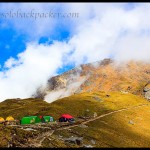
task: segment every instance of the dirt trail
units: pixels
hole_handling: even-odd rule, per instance
[[[135,107],[124,108],[110,112],[99,116],[88,120],[81,123],[82,124],[86,124],[90,122],[94,121],[100,118],[102,118],[109,115],[119,112],[127,110],[136,108],[144,106],[148,106],[150,104],[140,104],[142,105],[134,106]],[[73,126],[63,127],[56,130],[59,130],[68,129],[74,127],[79,126],[79,124],[77,125],[71,125]]]
[[[41,134],[36,138],[35,139],[31,139],[31,143],[27,146],[32,147],[40,147],[41,146],[43,141],[44,141],[45,138],[47,138],[53,134],[54,130],[50,130],[52,131],[48,131]]]
[[[127,110],[136,108],[150,105],[148,104],[141,104],[143,105],[133,106],[135,107],[124,108],[110,112],[99,116],[88,120],[81,123],[80,124],[72,125],[65,127],[56,128],[55,130],[51,130],[43,133],[38,136],[38,137],[34,139],[30,139],[30,141],[28,143],[27,147],[40,147],[45,138],[49,138],[54,132],[56,130],[60,130],[72,128],[80,125],[81,124],[86,124],[88,123],[104,117],[115,113]]]

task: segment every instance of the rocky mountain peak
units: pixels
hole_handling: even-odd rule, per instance
[[[116,65],[116,62],[113,60],[108,58],[101,61],[99,61],[92,63],[84,64],[79,66],[60,75],[50,78],[47,83],[47,87],[44,89],[38,89],[36,94],[34,95],[35,97],[44,99],[48,102],[51,102],[64,97],[79,93],[85,92],[106,91],[104,92],[115,91],[120,91],[129,92],[133,94],[140,95],[142,95],[144,92],[145,98],[149,99],[149,87],[150,73],[149,75],[150,69],[150,64],[145,63],[143,62],[139,62],[131,61],[127,63],[125,64],[127,65],[122,64]]]

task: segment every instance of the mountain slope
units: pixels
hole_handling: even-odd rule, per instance
[[[48,80],[47,87],[43,89],[42,88],[37,90],[37,93],[33,96],[35,97],[44,99],[48,102],[51,102],[56,100],[60,98],[66,97],[77,93],[87,92],[106,91],[104,92],[114,91],[118,91],[129,92],[133,94],[140,95],[145,95],[146,99],[150,99],[150,89],[149,87],[147,91],[143,89],[145,88],[145,87],[150,85],[150,64],[142,62],[139,62],[131,61],[127,63],[121,63],[119,64],[110,59],[104,59],[103,61],[82,65],[65,73],[64,74],[53,77]]]
[[[42,147],[83,147],[86,145],[91,145],[95,147],[150,147],[149,137],[150,139],[150,131],[149,126],[150,122],[149,117],[150,111],[150,103],[145,99],[139,96],[134,95],[129,93],[115,92],[102,92],[89,92],[78,94],[73,95],[69,97],[63,98],[55,101],[51,103],[48,103],[40,99],[8,100],[0,103],[0,109],[3,110],[0,114],[3,118],[5,114],[12,115],[15,119],[19,119],[24,116],[29,115],[49,115],[53,116],[55,120],[58,120],[59,116],[64,113],[68,113],[72,115],[76,118],[80,116],[91,116],[93,119],[94,113],[97,113],[97,119],[88,122],[83,125],[77,125],[73,127],[65,128],[61,130],[55,130],[52,135],[46,134],[49,135],[45,137],[41,137],[43,140],[41,144]],[[13,143],[14,147],[22,144],[22,146],[28,147],[33,140],[30,139],[36,139],[38,135],[44,136],[47,131],[42,130],[32,131],[26,131],[19,128],[4,126],[0,126],[0,138],[1,142],[0,147],[7,147],[9,141],[13,139]],[[83,137],[82,143],[78,145],[70,143],[64,140],[73,136]],[[15,133],[16,138],[12,135]],[[17,101],[16,104],[12,102]]]

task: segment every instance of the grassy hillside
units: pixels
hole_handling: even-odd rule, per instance
[[[4,101],[0,103],[0,116],[4,117],[5,118],[10,115],[14,117],[16,119],[20,119],[24,116],[33,115],[37,113],[41,110],[42,110],[46,107],[47,107],[48,104],[44,101],[39,99],[34,99],[31,98],[27,99],[9,99]]]
[[[105,117],[86,124],[88,127],[84,129],[83,129],[79,127],[75,127],[73,130],[81,135],[84,136],[84,143],[89,144],[89,143],[94,146],[99,147],[150,147],[150,131],[149,126],[150,122],[149,118],[150,112],[150,106],[145,106],[137,109],[133,109],[113,114]],[[66,136],[68,135],[67,129],[65,132],[61,130],[61,135]],[[94,145],[90,142],[93,138],[96,144]]]
[[[5,118],[6,116],[11,115],[16,119],[19,119],[24,116],[31,115],[49,115],[53,116],[56,121],[62,113],[68,113],[74,116],[75,118],[79,116],[93,116],[94,112],[96,112],[98,116],[117,110],[124,108],[131,108],[120,112],[117,112],[90,122],[86,124],[88,128],[82,128],[78,126],[71,128],[72,133],[66,129],[62,130],[56,130],[51,137],[54,140],[50,141],[46,139],[42,142],[42,147],[81,147],[76,145],[66,143],[58,138],[60,136],[66,137],[75,136],[83,136],[83,144],[89,144],[95,147],[150,147],[150,131],[149,127],[150,121],[149,117],[150,113],[150,108],[149,101],[133,94],[117,92],[94,92],[89,92],[73,95],[56,101],[52,103],[48,103],[40,99],[8,100],[0,103],[0,116]],[[39,134],[38,132],[34,132],[34,136],[32,131],[23,131],[20,129],[15,130],[10,127],[0,125],[0,141],[4,141],[0,143],[0,147],[6,147],[11,139],[14,131],[22,141],[22,143],[26,143],[29,136],[33,138]],[[135,107],[143,104],[147,104],[147,106]],[[95,144],[90,143],[91,139],[95,141]]]
[[[130,93],[126,94],[119,92],[111,92],[107,93],[103,92],[98,92],[92,93],[94,92],[90,92],[88,93],[84,93],[72,95],[72,96],[60,99],[52,103],[48,103],[42,100],[38,99],[31,98],[27,99],[22,99],[16,100],[17,99],[4,100],[6,101],[0,103],[0,116],[5,118],[6,117],[10,115],[17,119],[21,119],[23,116],[34,115],[49,115],[54,116],[55,120],[58,119],[61,114],[65,113],[69,113],[76,117],[78,116],[89,115],[93,115],[96,111],[98,115],[115,110],[128,107],[137,105],[145,103],[149,103],[146,100],[138,96],[131,94]]]
[[[91,93],[93,92],[89,93],[83,93],[74,95],[69,97],[63,98],[52,103],[45,109],[47,110],[40,111],[40,114],[46,115],[47,113],[52,115],[56,118],[58,118],[61,114],[65,113],[69,113],[76,117],[79,116],[90,115],[94,116],[93,115],[95,111],[98,115],[100,115],[104,113],[119,109],[133,106],[142,104],[149,103],[149,102],[142,98],[138,96],[136,96],[132,94],[124,94],[120,92],[111,92],[107,93],[103,92],[99,92]]]

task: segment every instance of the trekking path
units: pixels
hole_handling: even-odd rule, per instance
[[[40,147],[41,146],[43,141],[44,141],[45,138],[47,138],[53,134],[54,130],[50,130],[52,131],[48,131],[41,134],[36,138],[34,139],[30,139],[33,141],[27,146],[34,147]]]
[[[80,125],[81,124],[86,124],[88,123],[104,117],[107,116],[108,116],[115,113],[120,112],[127,110],[141,107],[150,105],[148,104],[142,104],[137,106],[126,108],[124,108],[110,112],[96,117],[83,122],[78,124],[72,125],[70,125],[66,127],[67,126],[63,127],[60,127],[53,130],[47,131],[41,134],[37,137],[35,139],[31,139],[28,141],[28,145],[27,146],[23,145],[26,147],[38,147],[42,146],[42,143],[46,137],[47,138],[50,139],[50,135],[51,137],[52,135],[53,134],[55,130],[60,130],[72,128]]]
[[[127,110],[141,107],[150,105],[148,104],[142,104],[137,106],[126,108],[124,108],[110,112],[99,116],[88,120],[81,123],[82,124],[87,124],[88,123],[96,120],[104,117],[115,113]],[[75,125],[69,126],[67,127],[63,127],[56,130],[59,130],[68,129],[74,127],[79,126],[79,124]]]

